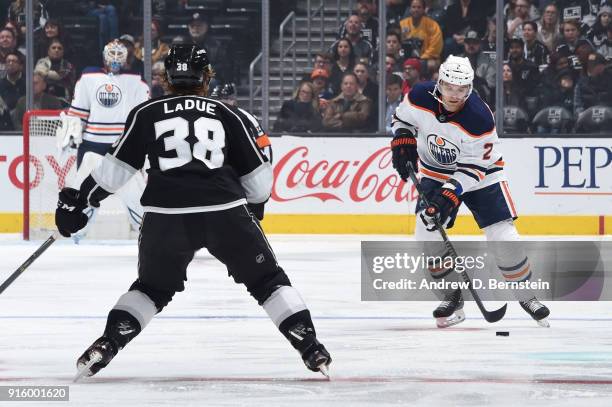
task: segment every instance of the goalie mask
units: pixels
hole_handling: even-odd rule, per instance
[[[176,87],[187,88],[201,86],[205,84],[205,71],[209,70],[210,64],[205,50],[193,44],[178,44],[173,45],[164,61],[167,78],[169,84]],[[206,82],[211,78],[206,77]]]
[[[115,39],[107,44],[104,48],[103,53],[104,63],[107,69],[114,74],[118,73],[127,61],[128,52],[126,47],[120,41]]]
[[[448,96],[454,96],[462,99],[463,103],[467,100],[473,89],[474,72],[468,57],[459,57],[450,55],[444,63],[440,65],[438,80],[434,89],[433,95],[440,103],[445,104],[440,98],[441,95]],[[465,88],[467,85],[467,89],[458,91],[458,87]]]

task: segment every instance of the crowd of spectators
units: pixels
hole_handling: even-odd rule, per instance
[[[33,72],[26,72],[26,57],[25,0],[15,0],[0,3],[0,131],[20,130],[25,109],[26,81],[32,84],[34,109],[59,109],[68,107],[73,97],[76,83],[85,67],[103,67],[102,52],[105,45],[113,39],[119,39],[128,49],[128,59],[122,71],[139,74],[144,77],[144,44],[142,32],[142,1],[130,2],[118,0],[34,0]],[[163,60],[172,43],[193,42],[205,48],[216,72],[216,78],[211,88],[220,83],[234,80],[233,56],[227,42],[218,41],[211,27],[211,18],[224,11],[194,8],[189,0],[152,0],[153,16],[151,28],[152,69],[151,80],[153,97],[162,95]]]
[[[313,62],[313,71],[302,80],[313,84],[318,100],[318,110],[309,111],[313,116],[312,127],[299,120],[299,127],[308,131],[369,132],[377,130],[379,53],[384,52],[387,81],[385,85],[386,100],[385,124],[388,133],[391,111],[418,81],[437,80],[438,65],[450,54],[468,57],[475,71],[474,89],[495,111],[496,89],[496,34],[503,34],[503,81],[504,125],[507,132],[545,134],[592,131],[598,128],[594,122],[603,109],[612,109],[612,48],[612,5],[610,0],[506,0],[503,12],[504,20],[500,27],[496,18],[495,0],[386,0],[386,38],[376,39],[380,22],[377,17],[377,0],[357,0],[353,11],[338,30],[338,38],[329,49],[317,53]],[[296,89],[296,97],[281,107],[281,120],[276,123],[274,131],[287,131],[287,113],[300,97]]]

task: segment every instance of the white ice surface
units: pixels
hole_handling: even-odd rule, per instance
[[[431,314],[434,302],[360,302],[360,236],[270,236],[279,261],[311,309],[319,337],[333,356],[330,383],[320,375],[306,370],[298,356],[243,287],[233,283],[220,263],[201,251],[190,266],[186,292],[178,293],[168,307],[98,375],[73,385],[76,358],[102,333],[108,311],[136,278],[137,248],[133,242],[85,242],[78,246],[66,241],[57,242],[0,296],[0,385],[70,385],[70,403],[25,403],[29,405],[120,406],[388,406],[612,406],[612,319],[609,302],[551,303],[551,329],[540,328],[514,303],[509,304],[507,317],[497,324],[486,324],[473,303],[466,304],[467,320],[461,325],[443,330],[436,329]],[[0,282],[6,278],[41,244],[3,237],[0,241]],[[508,330],[510,337],[496,337],[495,331]],[[392,240],[397,237],[375,237]]]

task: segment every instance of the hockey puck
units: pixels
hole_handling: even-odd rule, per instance
[[[496,334],[496,336],[509,336],[509,332],[507,331],[497,331]]]

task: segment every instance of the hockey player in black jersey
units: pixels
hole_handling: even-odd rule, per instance
[[[139,238],[138,277],[109,313],[104,333],[77,359],[78,377],[93,375],[108,364],[171,300],[175,292],[184,290],[187,268],[197,250],[204,248],[226,265],[229,273],[237,283],[242,283],[264,309],[281,332],[301,355],[308,369],[326,374],[332,358],[317,338],[309,310],[283,270],[278,264],[257,219],[262,219],[264,204],[270,196],[273,178],[270,164],[255,142],[248,128],[250,120],[237,109],[216,100],[205,98],[210,79],[214,75],[205,51],[194,45],[174,45],[165,60],[167,86],[170,94],[141,104],[130,112],[124,132],[106,155],[103,161],[82,184],[79,190],[65,188],[60,192],[55,222],[61,235],[68,236],[86,226],[87,218],[82,211],[87,205],[98,206],[100,201],[116,191],[149,160],[148,183],[141,199],[145,212]]]

